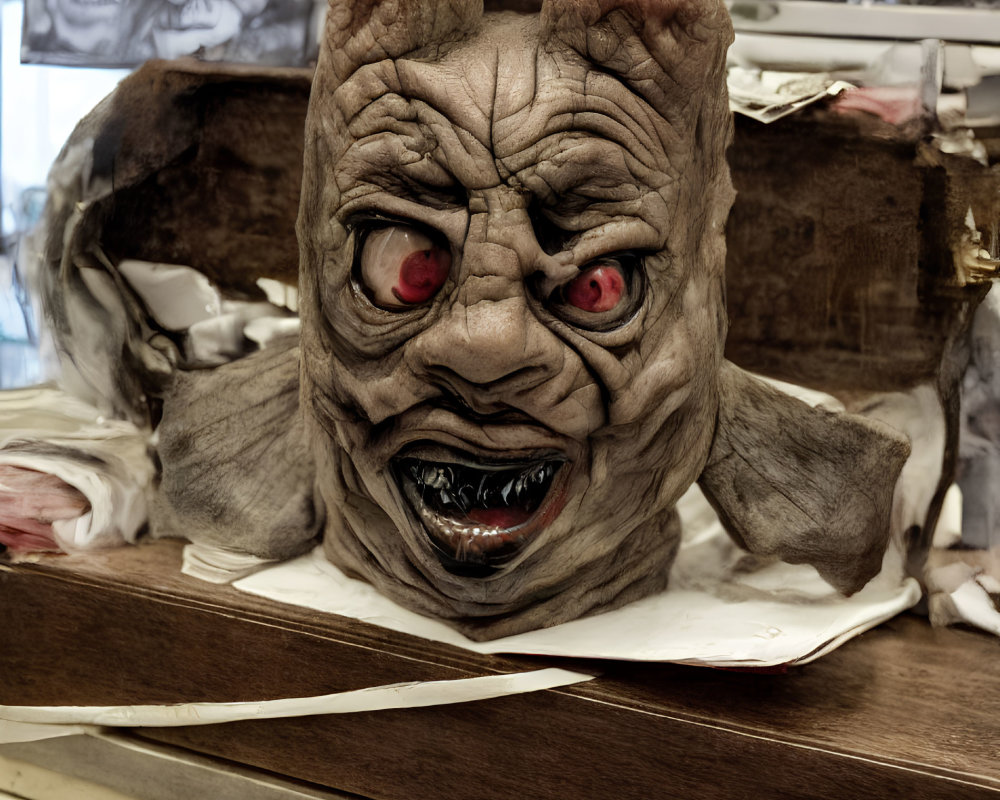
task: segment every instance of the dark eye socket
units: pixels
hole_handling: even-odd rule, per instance
[[[355,276],[374,305],[389,310],[405,310],[428,302],[435,296],[448,279],[452,261],[450,249],[443,237],[430,230],[401,222],[378,220],[358,225],[361,238],[355,261]]]
[[[573,278],[553,290],[545,301],[550,310],[557,316],[576,327],[592,330],[609,330],[620,326],[634,314],[641,302],[643,282],[640,255],[629,252],[605,256],[585,264]]]

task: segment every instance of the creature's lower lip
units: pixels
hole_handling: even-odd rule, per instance
[[[395,477],[405,497],[424,528],[443,566],[452,573],[469,577],[486,577],[510,561],[561,512],[566,500],[566,460],[564,456],[487,460],[457,452],[438,452],[433,459],[414,455],[402,455],[393,460]]]

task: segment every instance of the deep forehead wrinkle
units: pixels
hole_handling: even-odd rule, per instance
[[[544,48],[538,40],[537,19],[530,15],[500,14],[499,25],[484,25],[478,33],[435,53],[435,60],[424,60],[421,53],[362,67],[338,89],[338,100],[354,140],[390,132],[401,134],[399,122],[405,119],[416,123],[429,141],[416,149],[427,154],[444,137],[462,145],[435,154],[443,163],[488,158],[495,166],[484,184],[483,163],[474,170],[461,169],[457,163],[446,163],[461,182],[478,188],[532,168],[552,153],[552,141],[564,136],[588,136],[618,147],[639,167],[630,171],[631,178],[642,172],[654,187],[678,178],[684,149],[675,131],[637,94],[613,76],[588,63],[573,51]],[[412,129],[405,134],[414,143],[418,137]],[[587,182],[587,174],[577,169],[580,181]],[[418,106],[424,109],[419,115],[412,109]]]
[[[406,97],[427,103],[442,114],[456,127],[461,127],[473,136],[486,150],[491,150],[493,108],[496,90],[496,67],[497,53],[494,49],[480,54],[477,58],[457,61],[450,59],[439,62],[424,62],[401,59],[396,62],[402,94]]]
[[[555,59],[549,54],[540,52],[536,70],[536,90],[531,100],[509,115],[497,114],[494,124],[493,147],[495,156],[512,172],[525,168],[537,157],[536,151],[540,141],[567,134],[587,134],[610,142],[627,151],[648,169],[663,169],[681,149],[673,129],[640,98],[614,77],[593,68],[567,54],[565,59]]]

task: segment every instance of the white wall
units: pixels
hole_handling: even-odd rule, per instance
[[[2,222],[0,230],[5,240],[26,224],[20,203],[25,191],[33,187],[44,187],[49,167],[79,119],[110,92],[127,71],[23,65],[19,61],[22,14],[22,0],[0,0],[0,82],[0,126],[0,176],[2,180]],[[44,377],[36,346],[29,342],[24,312],[14,290],[10,254],[0,257],[0,389],[33,384]]]
[[[15,229],[15,209],[22,191],[33,186],[43,186],[49,167],[79,119],[110,92],[127,71],[46,66],[19,62],[22,15],[22,0],[0,0],[2,9],[2,43],[0,47],[0,78],[2,82],[2,130],[0,134],[0,168],[2,172],[3,234],[11,234]]]

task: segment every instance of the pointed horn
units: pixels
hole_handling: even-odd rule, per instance
[[[442,0],[436,3],[419,0],[330,0],[321,47],[338,83],[364,64],[398,57],[432,44],[439,44],[461,37],[476,27],[483,13],[483,0]]]
[[[725,71],[727,50],[733,39],[731,20],[721,0],[544,0],[541,15],[542,33],[571,48],[588,60],[616,74],[645,99],[673,126],[685,134],[701,122],[721,131],[723,149],[728,143],[729,114]]]

